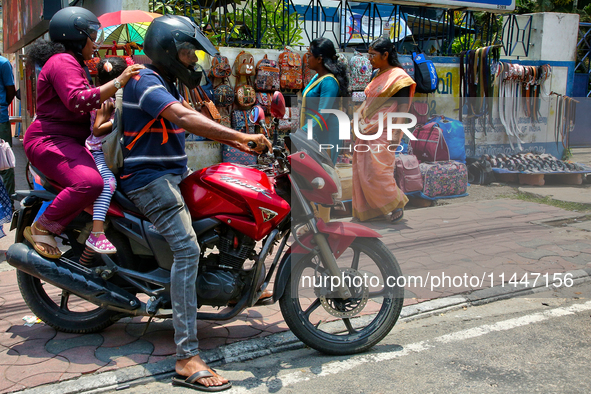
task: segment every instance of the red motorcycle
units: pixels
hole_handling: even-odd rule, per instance
[[[326,223],[314,216],[311,203],[339,207],[341,187],[334,165],[328,156],[301,129],[279,142],[275,132],[273,152],[259,156],[259,166],[252,167],[223,163],[194,172],[183,181],[181,187],[201,248],[197,286],[199,309],[198,318],[206,320],[230,320],[245,309],[258,304],[279,302],[283,317],[294,334],[310,347],[329,354],[350,354],[368,350],[388,334],[399,317],[403,302],[403,289],[397,285],[401,272],[394,256],[381,241],[378,233],[361,225],[337,221]],[[17,228],[16,241],[7,252],[8,263],[17,268],[17,279],[22,296],[32,312],[47,324],[60,331],[75,333],[89,333],[102,330],[124,316],[172,317],[169,276],[174,256],[164,239],[126,196],[118,191],[114,195],[106,223],[106,234],[117,249],[116,255],[89,255],[84,243],[92,227],[92,206],[72,222],[60,237],[68,249],[58,260],[47,259],[36,253],[23,237],[24,228],[31,225],[43,203],[53,199],[60,187],[35,170],[44,182],[45,191],[17,191],[22,207],[14,214],[12,228]],[[271,109],[275,124],[285,111],[283,97],[277,92]],[[266,130],[262,109],[256,107],[251,113],[253,120]],[[272,281],[273,297],[262,302],[258,299]],[[218,312],[201,311],[203,306],[225,307]],[[141,301],[138,295],[148,295],[148,301]]]

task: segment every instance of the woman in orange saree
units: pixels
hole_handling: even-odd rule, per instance
[[[409,200],[397,186],[394,177],[395,145],[400,143],[402,132],[398,129],[393,132],[391,142],[387,138],[387,114],[394,112],[407,112],[414,94],[416,84],[403,69],[398,61],[396,52],[391,41],[386,38],[379,38],[372,43],[368,51],[373,68],[379,70],[377,74],[365,89],[366,101],[359,110],[359,133],[366,135],[372,135],[379,131],[381,121],[383,132],[379,138],[368,141],[357,139],[355,151],[353,155],[353,218],[362,221],[385,217],[395,223],[403,218],[403,208]],[[395,123],[402,123],[404,118],[399,120],[395,119]]]

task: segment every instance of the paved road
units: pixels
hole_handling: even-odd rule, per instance
[[[394,392],[417,393],[502,393],[544,392],[577,393],[589,392],[591,381],[589,366],[591,362],[591,281],[565,289],[545,291],[529,298],[516,298],[439,314],[429,317],[399,323],[381,344],[368,353],[349,357],[328,357],[310,349],[287,352],[246,362],[226,364],[217,371],[233,380],[234,388],[227,393],[387,393]],[[194,392],[186,389],[174,388],[167,381],[142,384],[117,393],[129,394]]]

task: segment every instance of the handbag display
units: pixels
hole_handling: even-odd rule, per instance
[[[281,89],[289,89],[298,90],[303,88],[303,74],[301,55],[292,51],[287,49],[279,55],[280,75],[280,83]]]
[[[438,83],[438,77],[436,69],[432,61],[426,59],[425,54],[413,52],[414,70],[414,79],[416,83],[416,92],[421,93],[432,93],[437,89]]]
[[[413,101],[411,105],[410,112],[411,113],[416,116],[418,125],[423,125],[428,123],[429,117],[428,112],[429,114],[429,104],[426,102]]]
[[[230,112],[228,108],[221,108],[219,109],[220,115],[220,124],[229,128],[232,128]]]
[[[234,130],[249,134],[254,134],[255,130],[255,125],[249,119],[247,111],[239,110],[233,110],[231,118],[231,125]]]
[[[239,84],[238,81],[235,90],[235,100],[237,105],[243,108],[248,109],[255,104],[256,98],[256,92],[254,88],[250,84],[247,80],[246,83],[243,82]]]
[[[367,56],[357,52],[356,51],[349,61],[348,67],[349,85],[349,90],[354,91],[360,91],[364,90],[371,80],[372,68],[370,60]]]
[[[264,110],[266,114],[269,114],[271,105],[272,95],[271,93],[265,93],[257,92],[256,95],[255,105],[260,105]]]
[[[304,88],[308,86],[308,85],[312,79],[317,73],[316,71],[312,70],[309,68],[308,63],[309,53],[305,53],[302,59],[303,85]]]
[[[225,84],[223,80],[222,83],[216,86],[213,91],[213,95],[214,105],[222,107],[227,107],[231,106],[234,102],[235,98],[235,94],[234,89],[230,86],[229,82]]]
[[[436,123],[429,123],[431,124],[416,128],[412,134],[418,139],[410,141],[414,154],[420,162],[446,161],[450,160],[449,150],[441,129]]]
[[[254,76],[255,72],[255,68],[254,59],[253,55],[249,52],[241,51],[237,56],[235,60],[233,68],[234,70],[234,74],[236,77],[243,76]]]
[[[405,194],[408,193],[423,190],[423,177],[419,168],[419,163],[415,155],[397,155],[395,161],[395,171],[394,175],[398,186]]]
[[[299,118],[300,112],[299,107],[287,107],[283,118],[279,120],[278,126],[278,130],[285,131],[291,131],[297,129],[299,125]]]
[[[354,91],[353,93],[352,91],[351,98],[352,102],[358,103],[363,102],[366,100],[366,95],[364,91]]]
[[[218,54],[213,57],[211,65],[211,73],[214,78],[226,78],[230,76],[232,72],[232,70],[227,57]]]
[[[413,59],[411,55],[402,55],[398,54],[398,59],[404,70],[414,81],[415,78],[415,72]]]
[[[268,59],[266,54],[263,59],[258,62],[256,68],[256,75],[254,83],[254,87],[259,91],[276,91],[280,89],[280,70],[276,61]]]
[[[428,197],[449,196],[456,196],[465,194],[467,190],[468,180],[468,172],[465,164],[454,161],[442,161],[444,162],[424,163],[420,163],[419,168],[423,178],[423,194]]]
[[[466,162],[465,139],[464,124],[458,120],[443,116],[438,116],[432,119],[429,123],[434,122],[440,127],[443,133],[443,136],[448,147],[450,160],[455,160],[464,163]]]
[[[222,151],[222,161],[225,163],[231,163],[243,165],[253,165],[257,164],[257,156],[244,152],[230,146],[223,144]]]
[[[209,98],[206,94],[204,90],[200,86],[195,89],[196,98],[197,100],[197,104],[201,106],[201,113],[210,119],[219,122],[221,121],[221,117],[219,112],[217,108],[213,102]]]

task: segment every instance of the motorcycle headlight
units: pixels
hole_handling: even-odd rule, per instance
[[[342,188],[341,184],[340,179],[336,171],[336,169],[326,164],[321,164],[324,169],[334,181],[337,187],[337,192],[332,194],[333,201],[336,203],[336,201],[340,201],[342,197]]]

